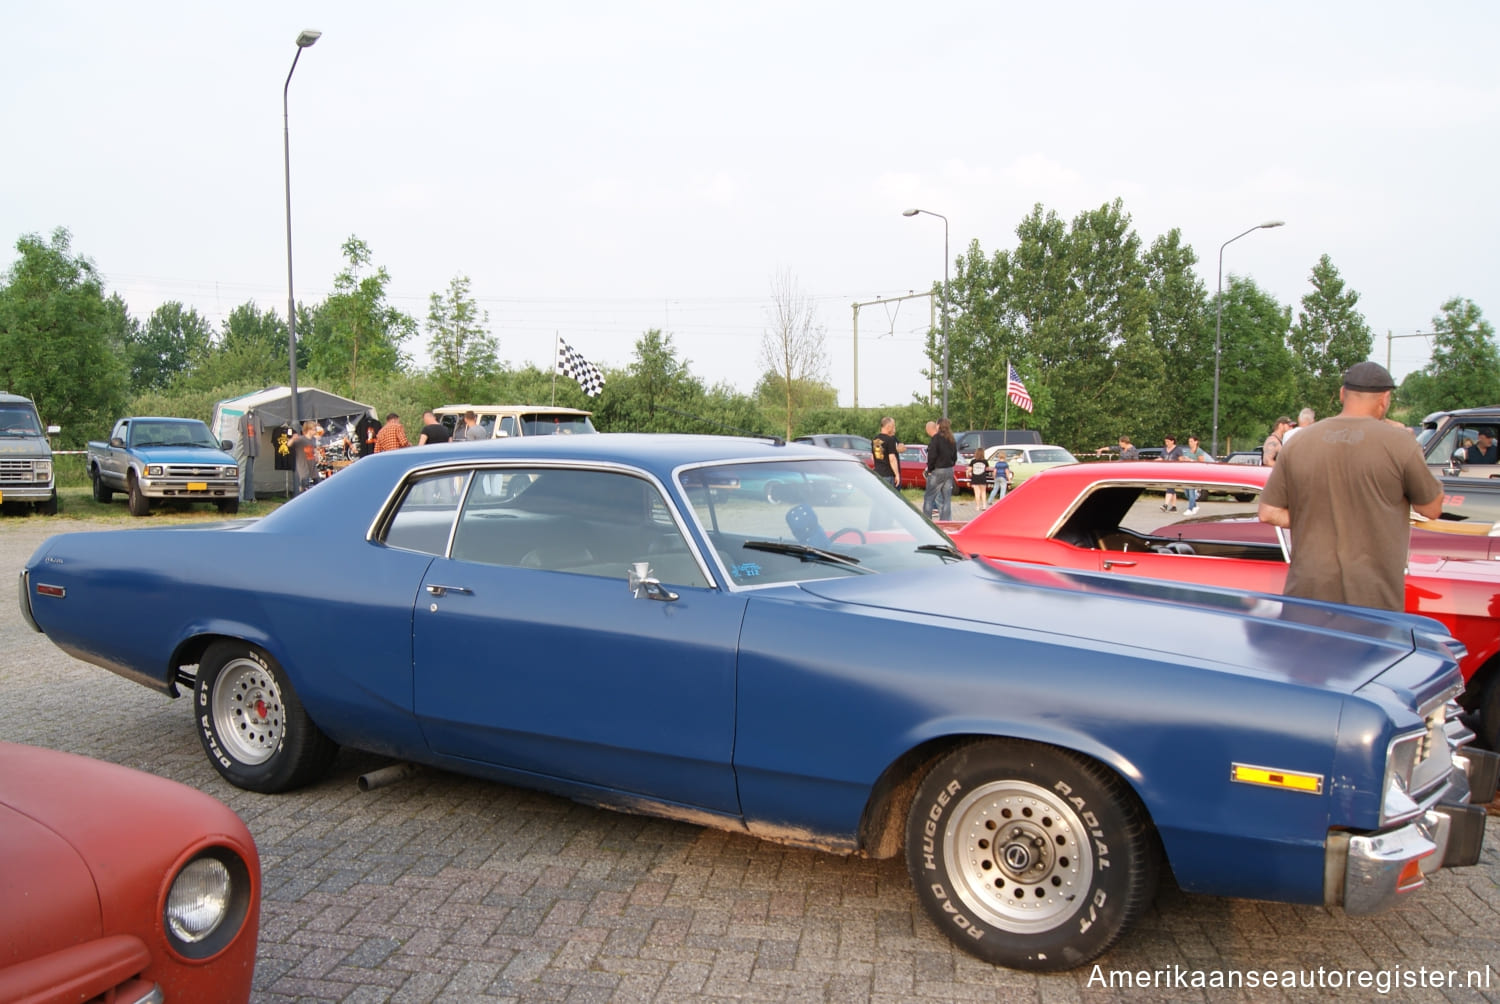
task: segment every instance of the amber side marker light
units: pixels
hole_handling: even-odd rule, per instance
[[[1322,794],[1325,779],[1319,774],[1291,771],[1238,763],[1232,763],[1231,780],[1236,782],[1277,788],[1314,794]]]

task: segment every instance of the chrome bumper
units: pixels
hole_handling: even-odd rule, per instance
[[[1465,749],[1453,756],[1454,769],[1437,803],[1409,822],[1386,832],[1368,835],[1330,833],[1325,856],[1325,904],[1342,906],[1349,915],[1365,915],[1379,912],[1393,905],[1399,898],[1423,887],[1427,876],[1444,867],[1462,867],[1477,864],[1482,849],[1486,814],[1484,804],[1472,804],[1475,799],[1491,800],[1496,766],[1494,755]],[[1473,790],[1477,779],[1481,791]]]
[[[27,502],[45,502],[53,497],[55,490],[54,483],[49,483],[41,485],[30,483],[24,486],[5,484],[0,484],[0,498],[4,501]]]

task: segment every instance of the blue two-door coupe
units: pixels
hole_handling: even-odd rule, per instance
[[[1458,747],[1471,736],[1449,714],[1461,680],[1441,626],[1425,619],[1251,594],[964,560],[938,531],[857,462],[811,448],[710,437],[597,436],[450,444],[367,457],[259,522],[62,535],[42,545],[22,573],[22,610],[64,650],[171,695],[191,683],[201,739],[216,769],[237,786],[272,792],[316,780],[341,744],[565,794],[583,800],[833,850],[906,857],[918,896],[932,919],[965,950],[995,963],[1038,970],[1074,967],[1108,950],[1150,900],[1162,855],[1185,890],[1379,910],[1439,867],[1477,861],[1484,825],[1469,783],[1493,792],[1493,764]],[[967,634],[972,658],[952,661],[955,632]]]

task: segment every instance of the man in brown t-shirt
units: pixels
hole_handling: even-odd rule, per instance
[[[1404,427],[1385,420],[1394,383],[1385,367],[1366,361],[1346,370],[1340,396],[1344,407],[1340,414],[1307,427],[1282,448],[1260,500],[1258,515],[1262,521],[1293,530],[1292,557],[1283,594],[1392,610],[1404,610],[1405,569],[1410,535],[1410,509],[1432,520],[1442,512],[1442,487],[1427,468],[1414,436]]]

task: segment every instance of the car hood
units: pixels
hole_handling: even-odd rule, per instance
[[[50,457],[50,447],[46,440],[36,437],[26,437],[16,438],[0,436],[0,455]]]
[[[927,572],[821,580],[803,583],[802,590],[830,601],[887,611],[895,621],[923,617],[948,621],[953,629],[1001,637],[1050,635],[1088,646],[1131,649],[1180,664],[1351,693],[1415,650],[1414,629],[1447,636],[1441,625],[1422,617],[1158,580],[1116,577],[1026,564],[974,560]],[[956,639],[955,651],[970,650]]]
[[[234,458],[220,450],[186,447],[158,446],[160,447],[134,447],[131,452],[145,462],[163,464],[213,465],[229,466],[236,463]]]

